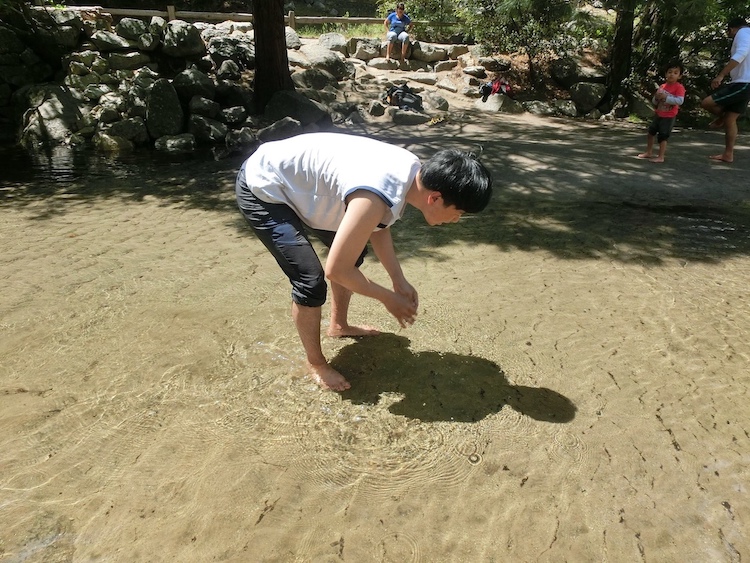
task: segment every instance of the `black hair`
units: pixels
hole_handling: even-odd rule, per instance
[[[454,149],[444,149],[435,154],[423,164],[420,173],[420,177],[423,184],[427,189],[440,192],[446,206],[453,205],[458,209],[470,213],[476,213],[482,211],[489,203],[492,192],[492,181],[490,173],[474,154],[464,152]]]
[[[728,21],[727,26],[729,28],[739,28],[748,26],[746,19],[742,17],[734,17]]]
[[[684,66],[682,62],[678,60],[674,60],[669,62],[665,65],[665,71],[670,69],[673,68],[678,68],[680,72],[680,74],[684,74],[685,70]]]

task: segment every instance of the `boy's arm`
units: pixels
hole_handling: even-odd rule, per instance
[[[418,307],[418,295],[416,289],[406,280],[395,252],[390,228],[386,228],[373,232],[370,237],[370,241],[374,252],[388,274],[392,281],[394,290],[401,295],[409,299]]]
[[[356,266],[356,261],[379,223],[387,211],[387,205],[378,195],[362,190],[354,194],[349,200],[344,218],[336,233],[326,261],[325,272],[327,278],[356,293],[381,301],[403,328],[412,323],[416,314],[416,304],[406,297],[388,289],[368,279]]]

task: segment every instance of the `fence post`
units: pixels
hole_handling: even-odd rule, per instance
[[[177,19],[176,16],[176,10],[174,5],[167,5],[168,20],[171,21]]]
[[[295,15],[295,11],[289,11],[288,16],[288,24],[290,28],[295,29],[296,29]]]

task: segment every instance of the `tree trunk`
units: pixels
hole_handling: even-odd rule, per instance
[[[262,113],[266,105],[275,92],[286,90],[294,90],[294,85],[291,79],[287,54],[283,5],[283,0],[256,0],[253,4],[253,24],[255,39],[256,63],[254,86],[254,105],[257,113]]]
[[[622,84],[630,76],[631,70],[632,41],[633,37],[635,8],[638,0],[623,0],[619,4],[616,21],[615,35],[612,48],[611,65],[607,83],[608,89],[607,103],[613,104],[622,92]]]

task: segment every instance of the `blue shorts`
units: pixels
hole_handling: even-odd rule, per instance
[[[331,248],[336,232],[313,229],[304,224],[297,214],[287,205],[266,203],[252,195],[245,181],[244,170],[240,170],[237,179],[237,188],[243,192],[243,201],[240,210],[260,240],[272,254],[292,284],[292,300],[297,304],[310,307],[320,307],[325,303],[327,295],[327,286],[323,267],[308,238],[308,233],[314,234],[326,247]],[[357,267],[361,266],[367,253],[365,246],[356,263]]]
[[[734,83],[730,82],[719,87],[711,96],[714,102],[721,107],[726,112],[742,114],[745,110],[750,99],[750,83]]]

